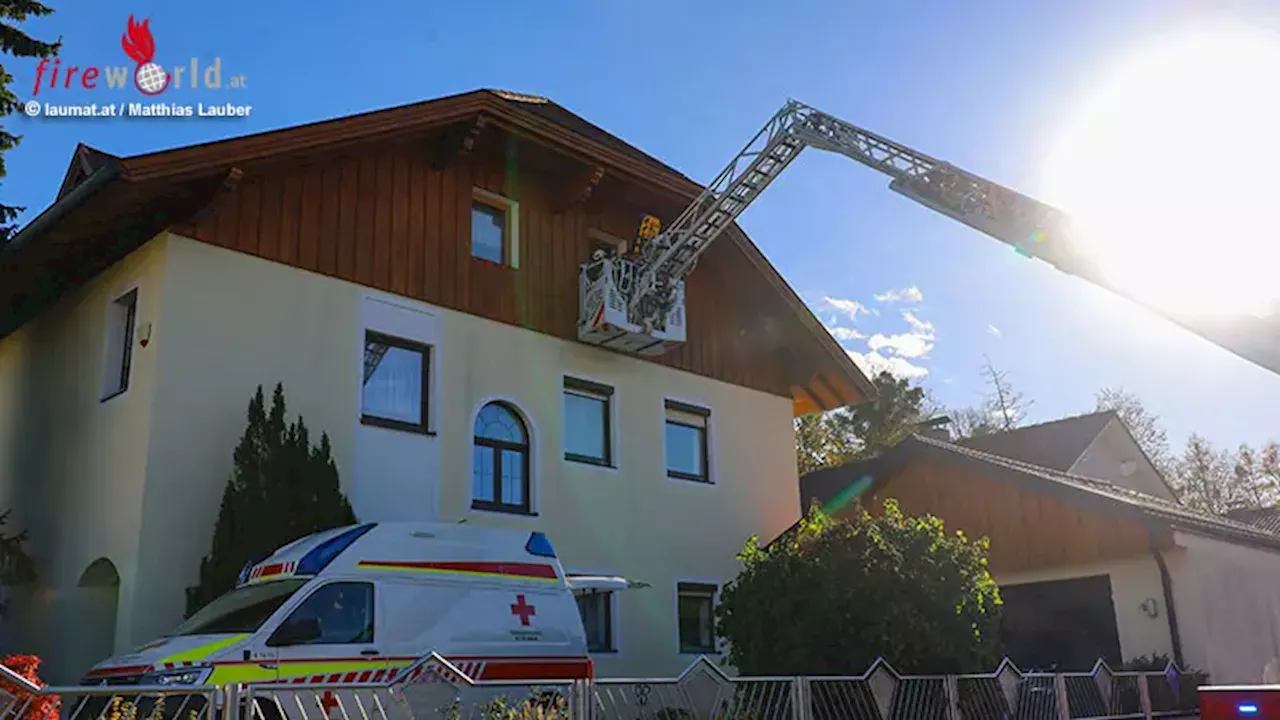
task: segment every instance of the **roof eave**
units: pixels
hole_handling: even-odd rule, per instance
[[[16,253],[90,199],[110,183],[120,177],[123,168],[120,163],[111,160],[96,169],[81,183],[43,211],[0,248],[0,256]]]

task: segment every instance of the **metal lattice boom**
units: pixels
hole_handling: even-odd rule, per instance
[[[1113,285],[1072,240],[1069,218],[1061,211],[1038,200],[938,160],[797,101],[789,100],[664,232],[643,247],[634,282],[627,289],[627,316],[648,334],[662,327],[676,300],[677,287],[692,270],[700,256],[788,166],[806,146],[837,153],[890,176],[892,190],[1012,246],[1028,257],[1039,259],[1141,305],[1252,362],[1280,375],[1280,334],[1275,317],[1238,316],[1226,318],[1182,315],[1156,308]]]

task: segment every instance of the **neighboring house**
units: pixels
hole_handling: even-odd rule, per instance
[[[549,532],[569,573],[620,573],[652,587],[580,599],[600,675],[678,672],[697,654],[717,652],[710,624],[718,589],[737,572],[735,554],[749,535],[777,533],[795,521],[798,498],[792,417],[863,401],[873,387],[746,236],[734,226],[701,259],[686,286],[688,342],[657,359],[625,355],[578,342],[579,267],[595,249],[627,243],[644,213],[673,218],[700,190],[699,185],[544,98],[494,91],[478,91],[363,115],[127,158],[79,147],[55,202],[0,251],[0,507],[14,508],[13,524],[28,529],[42,577],[7,620],[8,644],[47,655],[49,680],[66,682],[99,658],[162,634],[182,620],[185,587],[195,584],[252,392],[283,382],[291,413],[330,437],[343,485],[360,519],[465,521]]]
[[[1230,518],[1253,526],[1268,532],[1280,534],[1280,507],[1265,507],[1263,508],[1242,508],[1229,511],[1225,515]]]
[[[834,503],[848,497],[850,487],[862,487],[861,506],[875,511],[887,497],[896,499],[906,514],[930,513],[943,519],[948,530],[990,539],[990,569],[1002,591],[1006,652],[1023,668],[1056,665],[1064,669],[1087,669],[1101,656],[1114,666],[1141,656],[1165,655],[1185,667],[1208,671],[1215,682],[1258,682],[1267,663],[1280,655],[1280,536],[1244,523],[1191,510],[1168,498],[1122,486],[1145,473],[1096,461],[1100,475],[1128,476],[1112,481],[1040,466],[923,435],[912,436],[874,460],[812,472],[801,479],[802,502]],[[1136,462],[1120,436],[1107,439],[1109,425],[1089,416],[967,442],[1001,448],[1004,452],[1075,468],[1106,452],[1117,463]],[[1056,427],[1064,442],[1038,444]],[[1019,447],[1015,437],[1037,438],[1037,443]],[[1092,439],[1082,429],[1086,423],[1098,425]],[[831,507],[837,515],[859,506]]]
[[[1176,500],[1176,496],[1116,413],[1112,411],[1100,411],[962,440],[958,445],[1051,469],[1110,481],[1120,486],[1172,501]]]

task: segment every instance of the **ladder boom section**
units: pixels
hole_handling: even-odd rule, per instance
[[[642,252],[641,269],[629,306],[632,313],[639,313],[649,322],[662,316],[662,309],[675,284],[691,271],[699,256],[797,156],[803,145],[793,134],[792,128],[800,119],[800,104],[790,101],[774,115],[729,164],[659,236],[645,246]]]
[[[637,256],[596,260],[582,267],[579,336],[585,341],[643,354],[658,354],[684,339],[685,326],[683,281],[701,255],[791,163],[806,146],[843,155],[891,177],[890,189],[1013,247],[1025,256],[1041,260],[1145,307],[1258,365],[1280,374],[1280,350],[1275,342],[1276,320],[1244,316],[1229,318],[1205,318],[1179,315],[1155,308],[1114,286],[1074,240],[1068,216],[1057,208],[924,154],[797,101],[789,100],[667,229],[641,247]]]
[[[641,270],[629,303],[629,311],[638,316],[646,327],[660,321],[669,305],[674,286],[692,270],[703,251],[769,186],[806,146],[840,153],[897,179],[909,179],[923,176],[940,163],[932,158],[797,101],[790,100],[778,111],[698,197],[665,231],[644,249]]]

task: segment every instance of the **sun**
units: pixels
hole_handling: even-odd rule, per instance
[[[1280,106],[1280,37],[1245,28],[1199,26],[1186,32],[1169,34],[1141,47],[1101,75],[1087,99],[1067,118],[1045,165],[1044,199],[1070,212],[1074,237],[1117,287],[1163,309],[1185,314],[1216,315],[1246,312],[1263,315],[1280,308]]]

